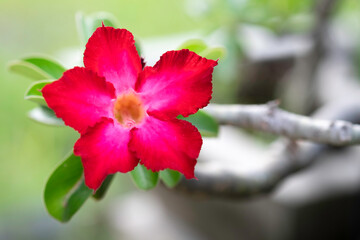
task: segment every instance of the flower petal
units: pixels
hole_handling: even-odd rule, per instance
[[[65,124],[80,132],[85,131],[88,127],[93,125],[100,120],[101,117],[108,117],[112,116],[112,101],[115,97],[115,92],[114,88],[111,84],[106,82],[104,78],[98,76],[93,72],[84,68],[76,67],[65,72],[63,76],[59,80],[47,85],[42,89],[42,93],[49,107],[55,111],[56,116],[64,120]]]
[[[197,129],[190,123],[186,121],[176,119],[169,121],[163,121],[150,116],[149,116],[143,124],[137,128],[132,129],[131,133],[131,137],[129,145],[130,150],[134,152],[144,166],[153,171],[158,171],[168,168],[179,171],[184,174],[186,178],[194,178],[194,169],[202,144],[202,139]]]
[[[85,183],[88,187],[95,190],[99,187],[108,174],[113,174],[117,172],[122,172],[124,173],[133,170],[138,163],[138,161],[128,148],[128,144],[130,136],[130,130],[123,128],[111,119],[103,119],[93,127],[89,128],[86,133],[82,134],[79,140],[75,143],[74,150],[74,154],[81,157],[84,168]]]
[[[136,85],[136,89],[141,95],[148,109],[148,113],[162,119],[168,119],[173,118],[180,114],[186,116],[193,114],[199,109],[207,105],[211,99],[212,87],[212,76],[213,68],[217,65],[216,61],[206,59],[201,57],[195,53],[185,49],[178,51],[170,51],[161,56],[160,60],[156,63],[154,67],[146,67],[140,75]]]
[[[133,35],[125,29],[115,29],[111,27],[98,27],[88,41],[84,55],[84,66],[94,71],[100,75],[105,77],[105,79],[113,84],[118,94],[130,88],[134,88],[138,75],[142,69],[141,61],[136,49]]]

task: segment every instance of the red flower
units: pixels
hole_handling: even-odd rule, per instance
[[[101,27],[96,30],[87,43],[84,55],[84,67],[76,67],[65,72],[59,80],[45,86],[42,91],[44,97],[49,107],[55,111],[56,115],[64,120],[65,124],[77,130],[81,135],[74,147],[74,153],[81,157],[84,168],[85,182],[90,189],[97,189],[108,174],[131,171],[139,162],[152,171],[159,171],[167,168],[179,171],[184,174],[186,178],[194,178],[194,168],[202,143],[202,139],[197,129],[191,123],[175,118],[180,114],[186,117],[208,104],[211,98],[212,88],[211,82],[213,69],[217,62],[203,58],[193,52],[187,50],[173,51],[166,52],[154,66],[142,68],[141,60],[136,50],[132,34],[124,29],[116,29],[109,27]]]

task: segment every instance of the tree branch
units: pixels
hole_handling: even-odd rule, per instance
[[[285,136],[291,139],[300,139],[309,140],[313,142],[328,144],[332,145],[341,146],[360,144],[360,125],[353,124],[349,122],[340,120],[327,120],[315,119],[308,117],[287,112],[278,108],[278,102],[273,101],[263,105],[221,105],[213,104],[204,109],[219,121],[220,124],[232,125],[235,126],[248,129],[252,129],[275,134]]]

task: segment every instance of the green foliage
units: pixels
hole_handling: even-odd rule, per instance
[[[54,125],[56,126],[63,125],[63,121],[55,116],[54,112],[48,107],[41,93],[41,89],[47,84],[62,76],[63,73],[66,69],[54,60],[47,57],[43,57],[35,56],[33,57],[29,57],[14,61],[10,63],[8,67],[10,71],[14,72],[34,80],[40,80],[30,85],[28,89],[25,94],[25,99],[40,104],[40,107],[31,110],[28,115],[32,120],[48,125]]]
[[[56,117],[55,113],[49,108],[45,106],[40,106],[30,110],[30,112],[28,114],[29,118],[35,121],[46,125],[57,126],[63,126],[64,124],[62,120],[62,119]]]
[[[44,106],[48,106],[47,105],[42,95],[41,91],[44,86],[54,81],[55,80],[40,80],[42,81],[37,81],[30,85],[30,86],[26,92],[24,98],[27,100],[29,100]]]
[[[186,41],[177,49],[187,49],[194,52],[203,57],[214,60],[221,59],[225,56],[225,52],[226,52],[224,47],[209,47],[203,40],[197,39],[192,39],[187,41]]]
[[[215,47],[213,48],[209,48],[205,50],[201,53],[202,56],[208,59],[216,60],[218,59],[222,59],[225,55],[225,48],[221,47]]]
[[[208,48],[207,44],[202,40],[200,39],[191,39],[186,41],[177,49],[187,49],[196,53],[199,54]]]
[[[167,170],[160,171],[160,175],[159,176],[160,178],[168,188],[172,188],[176,186],[179,182],[181,179],[181,173],[180,173],[177,171],[169,169],[165,169]]]
[[[150,170],[149,170],[144,166],[142,164],[138,164],[138,166],[132,171],[131,172],[131,176],[133,181],[138,188],[145,190],[149,190],[153,188],[157,185],[159,177],[159,176],[158,172],[154,172]]]
[[[13,72],[35,80],[54,79],[60,78],[62,74],[66,69],[54,60],[48,57],[33,56],[35,57],[29,57],[18,60],[12,62],[8,65],[8,69]]]
[[[44,193],[44,199],[46,207],[50,215],[62,222],[68,222],[72,217],[92,194],[92,190],[85,185],[83,178],[83,169],[80,157],[70,154],[63,163],[60,164],[51,175],[47,182]]]
[[[199,130],[200,134],[204,137],[216,137],[218,134],[219,129],[219,125],[213,117],[205,112],[201,110],[198,111],[198,112],[185,118],[181,116],[178,116],[178,119],[180,119],[188,121],[194,125]]]
[[[232,28],[237,25],[242,24],[253,24],[260,25],[272,30],[276,33],[302,31],[308,29],[311,23],[311,13],[316,1],[306,0],[256,0],[247,1],[227,0],[214,0],[210,1],[206,1],[206,10],[201,13],[201,17],[207,19],[214,26],[211,26],[212,29],[223,28]]]

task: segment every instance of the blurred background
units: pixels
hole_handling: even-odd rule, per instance
[[[167,0],[53,1],[0,0],[0,186],[0,239],[207,239],[360,239],[359,223],[360,214],[360,151],[358,147],[343,149],[328,149],[318,154],[317,161],[308,168],[287,178],[271,192],[250,198],[224,199],[200,197],[196,198],[158,186],[156,190],[145,192],[135,189],[128,176],[118,174],[104,200],[97,202],[90,199],[68,224],[60,224],[47,215],[42,199],[44,186],[49,175],[55,167],[71,149],[78,136],[72,129],[43,126],[28,119],[26,113],[36,105],[22,99],[30,81],[24,77],[8,72],[6,66],[10,61],[36,53],[51,55],[69,67],[81,54],[70,59],[66,49],[82,49],[76,32],[75,13],[81,11],[86,14],[101,11],[111,12],[118,20],[121,26],[131,31],[143,47],[144,55],[149,65],[153,64],[164,51],[179,47],[185,40],[197,38],[205,40],[209,45],[226,47],[226,54],[214,73],[214,90],[213,101],[219,103],[265,103],[274,99],[281,99],[281,107],[293,112],[304,114],[313,114],[327,106],[332,106],[319,118],[346,118],[360,123],[360,117],[358,108],[342,113],[342,102],[360,103],[360,2],[355,0]],[[238,150],[217,160],[225,162],[240,161],[240,168],[247,169],[249,161],[262,165],[262,154],[277,137],[266,134],[223,128],[219,139],[205,140],[202,158],[206,161],[206,151],[214,146],[220,155],[229,144]]]

